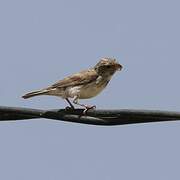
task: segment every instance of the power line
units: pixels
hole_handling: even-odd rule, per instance
[[[180,120],[180,112],[170,111],[148,110],[143,110],[123,109],[119,109],[115,110],[111,109],[93,110],[89,110],[86,115],[83,115],[83,109],[73,109],[75,110],[70,109],[66,110],[67,109],[53,109],[47,110],[35,109],[18,107],[14,107],[0,106],[0,121],[24,120],[31,119],[43,118],[70,122],[87,124],[108,126],[115,125],[132,124],[141,123],[158,122],[169,121],[175,121]]]

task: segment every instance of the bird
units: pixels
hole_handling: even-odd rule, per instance
[[[88,99],[94,97],[100,93],[103,89],[105,89],[107,85],[116,71],[120,70],[124,67],[120,64],[119,64],[115,58],[111,58],[107,57],[109,58],[101,58],[97,64],[95,66],[66,77],[65,78],[46,88],[45,88],[35,91],[28,93],[21,97],[25,99],[41,95],[48,95],[61,97],[61,98],[66,100],[69,105],[71,105],[66,108],[76,109],[75,108],[73,104],[78,105],[84,108],[84,112],[88,111],[90,109],[96,108],[96,106],[92,106],[79,103],[79,99]],[[72,102],[68,99],[71,98],[74,100]]]

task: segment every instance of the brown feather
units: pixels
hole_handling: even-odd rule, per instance
[[[71,86],[76,86],[92,82],[92,81],[96,80],[96,79],[98,76],[97,72],[95,70],[91,69],[87,70],[85,70],[75,74],[67,77],[61,80],[49,87],[46,89],[49,90],[55,88],[65,88]]]

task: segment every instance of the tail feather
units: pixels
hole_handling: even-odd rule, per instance
[[[49,91],[45,89],[44,90],[40,90],[31,92],[26,94],[21,97],[25,99],[29,98],[40,95],[43,95],[47,93]]]

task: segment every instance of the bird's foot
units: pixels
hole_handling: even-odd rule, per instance
[[[86,115],[88,111],[92,109],[96,109],[96,106],[94,105],[92,106],[88,105],[84,105],[85,108],[83,112],[83,115]]]
[[[76,109],[72,106],[68,106],[64,108],[66,109],[65,110],[69,111],[67,110],[72,110]]]

